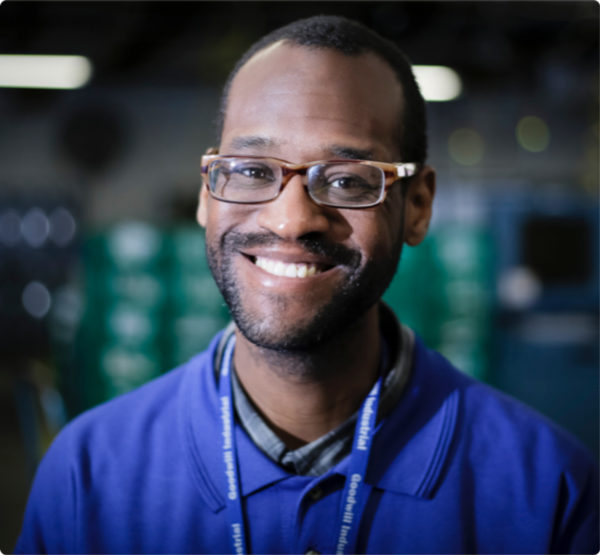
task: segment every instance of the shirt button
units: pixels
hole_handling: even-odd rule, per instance
[[[316,487],[309,491],[308,495],[312,501],[316,501],[320,500],[323,496],[323,491],[320,487]],[[319,552],[313,551],[311,552],[313,553],[317,553]]]

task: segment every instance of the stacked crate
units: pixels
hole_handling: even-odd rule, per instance
[[[492,268],[492,243],[488,231],[480,225],[448,222],[434,228],[424,242],[416,248],[405,247],[398,272],[384,298],[394,309],[401,321],[414,329],[424,340],[427,345],[438,350],[462,370],[478,379],[486,379],[489,367],[489,346],[492,328],[493,281]]]
[[[125,222],[110,228],[90,238],[87,245],[85,261],[86,303],[82,340],[86,345],[88,354],[84,363],[87,370],[89,384],[85,396],[90,405],[134,388],[157,376],[164,370],[165,346],[163,329],[167,303],[166,274],[167,245],[164,235],[157,229],[145,223]]]
[[[228,313],[220,294],[211,276],[204,254],[204,233],[196,226],[184,226],[166,229],[140,222],[123,222],[88,237],[84,255],[85,311],[77,341],[77,405],[76,412],[139,386],[166,371],[184,362],[206,347],[215,333],[227,324]]]
[[[181,226],[171,230],[169,234],[170,245],[169,268],[169,304],[166,325],[166,332],[168,343],[167,367],[172,367],[182,363],[208,346],[209,342],[217,331],[225,326],[229,320],[229,314],[221,295],[211,275],[205,255],[204,234],[197,226]]]

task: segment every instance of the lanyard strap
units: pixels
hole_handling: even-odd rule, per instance
[[[339,530],[336,548],[336,554],[355,553],[355,549],[359,527],[371,487],[364,481],[367,470],[372,438],[374,434],[382,379],[381,376],[363,402],[358,416],[349,466],[342,497],[339,520]]]
[[[364,480],[366,475],[372,440],[374,434],[382,381],[380,377],[362,404],[358,416],[349,466],[341,501],[336,549],[336,554],[354,553],[360,523],[371,488]],[[232,334],[226,344],[220,369],[219,389],[222,430],[222,449],[226,487],[226,511],[230,538],[231,552],[235,554],[248,553],[243,515],[233,416],[231,375],[233,354],[236,336]]]
[[[231,546],[231,552],[235,554],[242,554],[247,553],[239,479],[239,471],[237,465],[237,451],[234,431],[231,378],[230,374],[233,351],[235,344],[235,336],[232,335],[226,346],[220,370],[219,393],[221,406],[220,411],[222,427],[222,449],[224,468],[224,472],[226,479],[226,510]]]

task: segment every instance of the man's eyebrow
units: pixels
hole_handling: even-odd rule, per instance
[[[272,148],[280,145],[279,142],[271,138],[259,135],[237,136],[229,142],[229,148],[234,151],[243,151],[248,149],[265,148]],[[362,149],[334,144],[324,149],[330,152],[331,157],[336,158],[362,160],[374,160],[374,154],[372,150],[368,149]]]
[[[351,159],[364,160],[372,160],[374,157],[373,151],[366,149],[359,149],[351,147],[342,146],[338,145],[332,145],[329,149],[333,156],[337,158]]]
[[[230,147],[235,150],[242,150],[250,148],[263,147],[271,147],[275,145],[275,141],[266,137],[260,136],[241,136],[239,137],[234,137],[230,143]]]

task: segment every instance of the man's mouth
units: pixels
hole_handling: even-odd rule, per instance
[[[258,256],[253,258],[255,265],[268,273],[276,276],[292,278],[307,278],[323,272],[327,269],[324,265],[312,263],[290,263]]]

